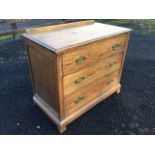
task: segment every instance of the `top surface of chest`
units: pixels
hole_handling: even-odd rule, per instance
[[[41,28],[37,28],[31,29],[27,31],[27,34],[24,34],[24,38],[25,37],[43,45],[48,47],[52,49],[52,51],[57,53],[60,51],[83,44],[106,38],[123,33],[131,31],[130,29],[114,26],[98,23],[95,22],[91,20],[89,21],[80,22],[64,24],[51,26]]]

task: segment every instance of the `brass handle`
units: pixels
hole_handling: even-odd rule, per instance
[[[74,81],[76,83],[74,84],[78,84],[81,83],[84,79],[85,81],[85,77],[80,77]]]
[[[86,59],[86,57],[84,56],[80,56],[79,58],[74,61],[78,64],[79,64],[85,61]]]
[[[119,44],[115,44],[112,46],[112,50],[116,50],[122,46]]]
[[[111,67],[117,64],[117,61],[112,62],[110,65],[109,63],[109,67]]]
[[[107,85],[111,84],[113,81],[113,79],[111,79],[107,81]]]
[[[74,101],[76,105],[77,104],[80,103],[82,100],[86,98],[86,96],[82,96],[78,98]]]

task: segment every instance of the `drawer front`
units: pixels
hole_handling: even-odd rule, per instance
[[[94,64],[89,67],[83,69],[77,72],[64,77],[63,81],[64,89],[64,96],[70,95],[72,92],[76,91],[97,79],[101,79],[100,78],[113,72],[120,69],[123,56],[123,52],[120,52],[116,54],[113,54],[113,52],[106,54],[106,58],[104,60],[99,63]]]
[[[99,62],[99,61],[104,59],[105,55],[105,53],[111,52],[112,51],[116,53],[119,51],[120,51],[124,50],[127,37],[127,34],[123,34],[114,37],[98,41],[78,48],[67,51],[63,54],[63,71],[64,76],[78,71],[79,70],[92,64],[92,63]]]
[[[92,83],[81,89],[80,89],[74,93],[66,97],[65,98],[65,110],[66,116],[77,110],[92,100],[104,93],[113,87],[118,84],[118,79],[119,71],[116,71],[111,74],[100,79],[95,81]]]

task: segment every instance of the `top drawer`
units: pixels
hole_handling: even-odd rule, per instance
[[[66,51],[63,55],[63,66],[64,76],[76,72],[81,69],[90,65],[103,59],[104,59],[105,55],[105,53],[113,51],[116,52],[124,50],[126,42],[127,36],[127,34],[122,34],[113,37],[102,40],[88,44],[77,48]]]

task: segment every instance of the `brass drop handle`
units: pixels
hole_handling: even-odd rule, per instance
[[[109,67],[111,67],[117,64],[117,61],[113,61],[113,62],[109,64]]]
[[[107,81],[107,85],[111,84],[113,81],[113,79],[111,79]]]
[[[76,105],[77,104],[79,103],[86,98],[86,96],[82,96],[78,98],[74,101]]]
[[[76,84],[80,84],[84,79],[85,81],[85,77],[80,77],[73,82]]]
[[[80,56],[79,58],[74,61],[78,64],[79,64],[85,61],[86,59],[86,57],[84,56]]]
[[[120,48],[121,46],[121,45],[117,43],[118,44],[114,44],[112,47],[112,50],[116,50]]]

